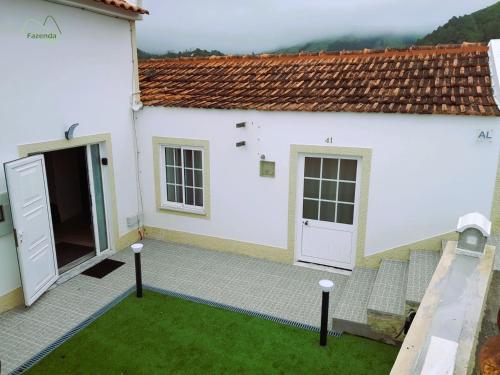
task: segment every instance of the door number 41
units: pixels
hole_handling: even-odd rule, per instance
[[[325,143],[332,144],[333,142],[333,137],[328,137],[325,139]]]

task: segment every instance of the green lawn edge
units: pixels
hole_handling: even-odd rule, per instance
[[[310,331],[231,311],[164,295],[145,290],[143,299],[130,295],[55,350],[29,370],[30,374],[189,374],[197,373],[290,374],[389,374],[398,352],[398,348],[368,339],[345,334],[338,338],[330,337],[327,348],[318,346],[318,334]]]

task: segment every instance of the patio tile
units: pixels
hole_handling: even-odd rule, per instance
[[[332,279],[336,286],[330,297],[331,314],[340,297],[349,277],[344,275],[262,260],[241,255],[207,250],[195,247],[153,240],[145,240],[141,259],[144,283],[152,286],[302,323],[319,326],[321,298],[318,281],[324,278]],[[11,371],[73,327],[135,285],[134,256],[130,249],[115,254],[112,258],[126,263],[102,279],[79,275],[44,294],[31,308],[20,308],[0,315],[0,332],[4,333],[0,342],[0,356],[4,370]]]

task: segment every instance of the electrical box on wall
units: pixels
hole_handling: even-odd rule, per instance
[[[260,160],[260,176],[263,177],[275,177],[275,162],[271,161]]]
[[[0,192],[0,237],[8,234],[13,231],[12,220],[10,209],[10,205],[7,192]]]
[[[130,227],[135,227],[139,225],[139,223],[143,222],[143,215],[139,214],[131,216],[130,216],[126,218],[127,226]]]

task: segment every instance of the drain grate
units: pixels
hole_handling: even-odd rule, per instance
[[[223,309],[267,320],[282,324],[291,326],[319,333],[320,328],[314,326],[281,318],[266,314],[245,309],[213,301],[185,294],[147,285],[143,285],[143,289],[151,291],[160,294]],[[105,313],[122,301],[131,294],[135,292],[135,285],[121,294],[112,301],[91,315],[82,322],[70,330],[58,339],[31,358],[23,364],[10,373],[16,375],[23,373],[47,356],[51,352],[89,325]],[[340,338],[343,332],[329,330],[327,335]]]

